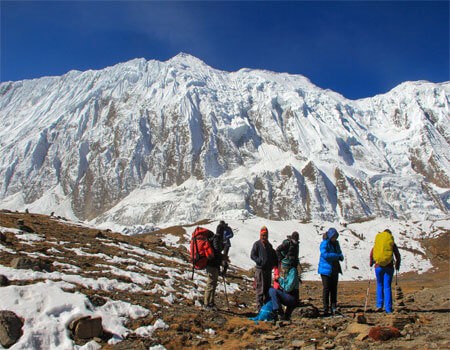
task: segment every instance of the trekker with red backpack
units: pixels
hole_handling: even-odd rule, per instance
[[[384,231],[377,234],[375,238],[375,242],[370,254],[370,268],[375,264],[375,271],[377,282],[376,303],[377,311],[379,312],[383,310],[383,305],[386,313],[392,313],[392,291],[391,287],[394,271],[394,263],[395,265],[395,270],[399,270],[401,261],[401,257],[398,248],[395,243],[392,233],[389,229],[385,229]]]
[[[204,307],[208,310],[214,311],[218,309],[215,304],[215,293],[218,282],[218,279],[223,259],[223,254],[222,252],[224,248],[223,231],[223,227],[220,223],[216,229],[216,234],[213,236],[211,241],[214,254],[214,257],[207,262],[206,270],[207,276],[207,283],[205,288],[204,299]]]
[[[208,229],[200,227],[196,227],[192,235],[190,243],[190,256],[192,264],[192,280],[194,275],[194,270],[201,270],[206,268],[208,261],[214,258],[214,251],[211,243],[214,233]]]

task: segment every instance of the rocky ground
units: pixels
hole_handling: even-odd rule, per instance
[[[302,306],[294,310],[291,322],[254,322],[248,319],[254,315],[254,296],[251,273],[232,266],[226,282],[239,284],[240,291],[234,294],[228,293],[228,304],[222,291],[217,295],[216,300],[220,310],[216,312],[203,310],[195,301],[201,294],[203,285],[191,280],[187,252],[184,247],[168,245],[163,240],[166,232],[179,237],[182,244],[185,239],[183,229],[176,227],[137,237],[131,237],[74,224],[64,219],[35,214],[0,211],[0,226],[11,230],[5,230],[1,238],[4,249],[0,250],[0,265],[10,266],[13,259],[20,256],[35,260],[36,267],[46,271],[66,272],[68,266],[79,268],[78,274],[92,278],[116,279],[121,284],[133,283],[129,277],[124,277],[121,271],[130,270],[130,260],[135,265],[132,270],[152,277],[139,291],[124,291],[95,289],[80,285],[74,290],[87,295],[94,304],[106,299],[121,300],[140,305],[152,311],[149,315],[141,319],[129,320],[127,327],[131,330],[154,323],[155,319],[163,319],[170,329],[156,330],[151,337],[143,337],[131,332],[126,340],[114,345],[107,344],[107,338],[99,340],[103,349],[146,349],[159,343],[168,349],[192,348],[199,349],[429,349],[450,349],[449,231],[435,239],[422,242],[434,266],[433,270],[421,275],[410,273],[398,275],[398,294],[403,293],[403,298],[397,301],[396,311],[392,314],[376,313],[374,309],[375,291],[375,280],[370,281],[368,308],[364,315],[364,307],[369,281],[339,282],[339,304],[342,315],[330,318],[318,317],[317,310],[321,305],[321,282],[303,282],[301,289]],[[149,293],[161,279],[167,278],[167,271],[177,271],[185,269],[186,274],[178,277],[172,285],[174,297],[172,303],[164,302],[165,293]],[[20,239],[16,231],[19,219],[24,220],[24,225],[44,238],[29,244]],[[385,340],[373,340],[375,326],[390,326],[399,330],[398,336]],[[16,280],[10,277],[9,284],[32,284],[37,280]],[[195,290],[193,299],[185,296],[187,290]],[[76,254],[75,248],[82,249],[85,255]],[[156,265],[159,269],[151,269],[149,263]],[[157,253],[146,256],[143,251]]]

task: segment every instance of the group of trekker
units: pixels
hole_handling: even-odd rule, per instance
[[[299,289],[301,281],[299,275],[299,233],[295,231],[289,236],[275,249],[269,241],[269,230],[264,225],[260,231],[259,239],[254,243],[249,257],[255,262],[254,286],[256,294],[256,303],[258,312],[270,302],[272,308],[270,318],[274,320],[290,320],[292,313],[296,307],[300,306]],[[375,274],[377,282],[376,301],[376,311],[389,313],[393,312],[392,303],[392,291],[391,287],[394,271],[400,269],[401,257],[390,230],[386,229],[376,235],[375,242],[370,254],[369,267],[375,266]],[[323,316],[339,314],[337,303],[338,287],[338,276],[343,273],[339,262],[345,260],[338,240],[339,234],[335,228],[329,228],[323,235],[323,239],[320,245],[320,256],[318,270],[322,280],[322,290]],[[214,301],[219,275],[224,278],[230,261],[228,255],[231,244],[230,240],[233,236],[233,230],[222,220],[218,225],[214,236],[210,231],[211,252],[205,260],[207,277],[207,283],[204,295],[204,308],[211,310],[217,310]],[[194,245],[198,252],[197,242],[193,240],[191,244],[191,258],[195,261]]]

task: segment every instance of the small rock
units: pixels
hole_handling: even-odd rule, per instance
[[[335,343],[328,340],[323,344],[322,343],[322,347],[325,349],[334,349],[336,345],[335,344]]]
[[[291,342],[290,346],[294,348],[303,348],[306,344],[306,342],[302,340],[293,340],[295,341]]]
[[[107,300],[104,298],[100,296],[96,295],[91,295],[93,296],[88,296],[88,298],[90,301],[95,307],[102,306],[105,304],[106,304]]]
[[[274,335],[263,335],[262,338],[268,340],[275,340],[279,338],[280,338],[280,336]]]
[[[1,287],[6,286],[10,285],[9,284],[9,281],[7,277],[3,275],[0,275],[0,285]]]
[[[6,310],[2,310],[0,313],[0,343],[3,347],[8,348],[14,344],[19,340],[23,333],[22,331],[23,323],[22,319],[17,316],[14,312]]]
[[[359,324],[367,324],[367,320],[364,314],[358,314],[356,317],[356,322]]]

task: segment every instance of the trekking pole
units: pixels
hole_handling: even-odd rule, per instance
[[[369,277],[368,285],[366,293],[365,303],[364,308],[364,314],[366,313],[367,305],[369,294],[370,287],[371,277]],[[372,271],[371,269],[370,271]]]
[[[225,294],[227,306],[227,310],[229,311],[230,309],[229,302],[227,294],[226,283],[225,277],[226,276],[222,275],[223,279],[224,287]]]
[[[396,274],[395,279],[395,284],[397,288],[398,285],[398,270],[395,270],[395,276]]]

